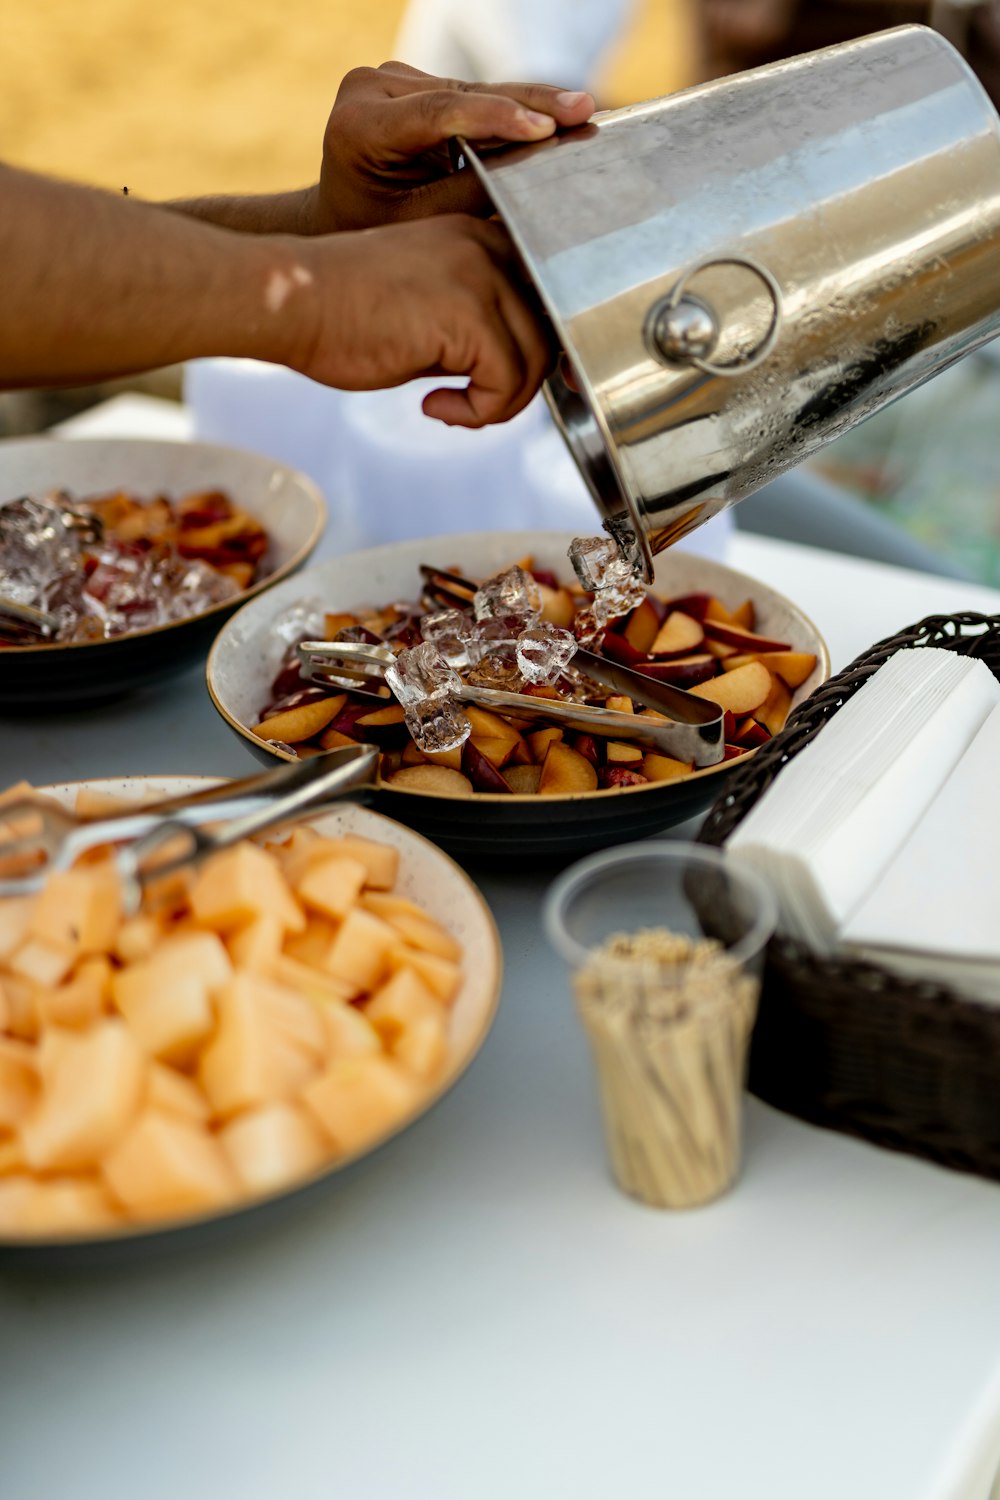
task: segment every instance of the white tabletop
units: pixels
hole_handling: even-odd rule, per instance
[[[0,1283],[0,1337],[6,1361],[0,1396],[0,1493],[8,1500],[220,1500],[326,1500],[333,1495],[388,1500],[634,1500],[653,1495],[705,1500],[985,1500],[1000,1451],[1000,1187],[802,1125],[751,1100],[745,1173],[734,1193],[712,1207],[677,1216],[643,1209],[608,1181],[587,1052],[573,1017],[563,974],[541,937],[538,906],[549,876],[530,869],[505,875],[474,869],[504,933],[507,975],[499,1019],[483,1053],[453,1093],[431,1114],[307,1209],[232,1243],[119,1272]],[[214,714],[197,672],[117,706],[5,723],[0,740],[0,784],[25,775],[39,781],[125,772],[247,772],[250,755]],[[874,640],[928,613],[1000,608],[1000,593],[738,535],[730,561],[789,592],[827,634],[835,670]]]

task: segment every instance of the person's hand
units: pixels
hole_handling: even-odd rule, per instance
[[[447,143],[460,135],[482,147],[544,139],[560,127],[581,126],[595,110],[591,95],[532,83],[471,84],[437,78],[395,61],[374,69],[356,69],[344,78],[327,124],[320,181],[309,194],[303,222],[306,233],[319,234],[363,228],[442,213],[489,213],[489,206],[470,169],[454,173]]]
[[[423,411],[449,425],[477,427],[511,418],[532,399],[555,358],[531,290],[519,279],[513,246],[498,223],[452,215],[365,231],[298,241],[298,285],[304,293],[288,302],[297,324],[284,362],[315,380],[344,389],[373,389],[398,385],[418,376],[453,374],[469,376],[467,389],[438,389],[424,398]]]

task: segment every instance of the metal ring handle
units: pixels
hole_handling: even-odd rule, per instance
[[[659,352],[672,363],[687,363],[707,375],[725,377],[750,371],[760,365],[772,352],[781,330],[783,319],[783,305],[781,289],[775,277],[766,267],[749,257],[732,255],[707,257],[697,262],[686,270],[667,298],[654,309],[649,321],[651,336]],[[770,325],[761,343],[751,354],[726,365],[714,363],[691,352],[680,361],[665,354],[657,330],[663,318],[676,310],[680,304],[692,279],[703,271],[717,265],[742,266],[758,277],[764,284],[771,297],[773,307]],[[710,306],[699,298],[705,306]]]

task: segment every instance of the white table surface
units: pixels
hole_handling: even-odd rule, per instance
[[[306,1209],[231,1243],[113,1272],[0,1281],[0,1494],[7,1500],[308,1500],[339,1496],[377,1500],[631,1500],[985,1500],[1000,1454],[1000,1187],[805,1126],[750,1100],[745,1173],[735,1192],[714,1206],[678,1216],[644,1209],[618,1193],[607,1176],[589,1063],[560,969],[542,940],[538,909],[549,875],[526,866],[518,875],[475,870],[505,936],[507,976],[498,1022],[480,1057],[453,1093],[428,1117]],[[171,685],[99,710],[7,720],[0,733],[0,784],[130,772],[248,772],[250,755],[215,715],[196,671]],[[827,634],[835,670],[874,640],[929,612],[1000,608],[1000,593],[741,535],[733,539],[731,563],[790,592]]]

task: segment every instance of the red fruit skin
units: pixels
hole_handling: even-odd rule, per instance
[[[545,569],[531,569],[531,575],[537,583],[557,591],[561,587],[556,576],[552,571]]]
[[[597,740],[590,734],[580,733],[575,736],[572,742],[572,748],[585,757],[593,766],[597,767],[601,760],[600,748]]]
[[[727,744],[724,748],[724,752],[723,761],[729,761],[739,757],[747,753],[746,749],[740,746]]]
[[[462,746],[462,771],[468,778],[475,789],[484,792],[502,794],[511,794],[511,789],[501,773],[485,755],[472,743],[471,739],[467,739]]]
[[[622,767],[615,767],[605,766],[598,769],[598,780],[601,788],[624,787],[650,784],[647,777],[638,772]]]
[[[744,749],[755,749],[768,742],[771,736],[766,727],[753,719],[750,724],[745,727],[735,739],[735,743]]]
[[[711,679],[716,675],[716,659],[708,654],[698,654],[687,658],[678,658],[667,661],[646,661],[636,666],[635,670],[655,680],[683,688],[689,688]]]
[[[707,609],[711,599],[710,595],[706,593],[694,593],[684,596],[678,596],[667,601],[662,601],[664,610],[664,619],[668,612],[678,611],[686,614],[703,623]]]
[[[705,636],[724,645],[731,645],[746,653],[784,652],[792,649],[788,643],[760,635],[740,627],[710,620],[705,620],[704,625]]]
[[[614,630],[606,630],[601,643],[601,653],[613,661],[626,666],[639,668],[647,662],[646,656],[635,648],[624,636]]]

